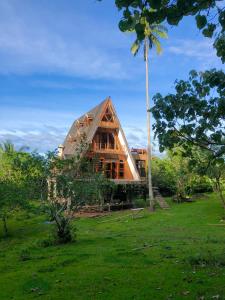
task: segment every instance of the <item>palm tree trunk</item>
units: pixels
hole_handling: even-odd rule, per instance
[[[148,143],[147,147],[148,167],[148,177],[149,197],[149,205],[150,211],[154,211],[154,201],[152,184],[151,167],[151,156],[152,158],[151,151],[151,132],[150,113],[150,109],[149,90],[149,68],[148,64],[149,52],[149,43],[147,38],[145,38],[145,57],[146,77],[146,98],[147,118],[147,129]]]

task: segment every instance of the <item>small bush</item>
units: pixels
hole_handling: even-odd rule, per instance
[[[70,224],[68,223],[67,225],[66,223],[64,224],[62,220],[62,226],[58,227],[58,225],[55,229],[54,236],[54,238],[57,244],[65,244],[71,242],[73,240],[73,236]]]
[[[147,205],[146,201],[144,199],[140,198],[136,198],[135,200],[134,198],[133,205],[134,203],[134,208],[145,208]]]
[[[213,188],[211,180],[205,176],[200,176],[194,175],[196,176],[193,176],[191,181],[190,182],[190,190],[192,194],[199,193],[203,193],[212,192],[213,190]]]
[[[39,246],[44,248],[53,246],[61,244],[65,244],[76,240],[76,228],[70,224],[60,229],[56,226],[54,227],[52,232],[49,236],[42,240],[38,242]]]

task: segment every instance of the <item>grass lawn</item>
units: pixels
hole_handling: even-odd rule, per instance
[[[195,202],[177,205],[173,204],[170,210],[158,210],[153,215],[145,211],[140,214],[140,218],[131,218],[130,211],[118,212],[101,218],[83,219],[75,221],[77,228],[77,242],[62,246],[41,247],[39,241],[47,237],[53,225],[45,223],[45,216],[38,216],[24,219],[21,217],[9,222],[11,236],[5,240],[0,239],[0,300],[15,299],[50,299],[55,300],[72,299],[100,299],[104,300],[115,299],[146,299],[150,300],[163,299],[225,299],[225,222],[220,221],[223,211],[221,204],[215,195],[208,195]]]

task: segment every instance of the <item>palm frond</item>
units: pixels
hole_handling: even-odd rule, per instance
[[[18,149],[18,152],[25,152],[31,149],[30,148],[29,146],[24,146],[26,145],[22,146]]]
[[[168,32],[168,30],[166,26],[161,24],[151,24],[150,27],[151,25],[152,29],[159,29],[157,30]]]
[[[168,36],[167,32],[162,31],[158,31],[154,33],[161,38],[167,39],[168,37]]]
[[[153,46],[154,45],[156,48],[156,50],[157,54],[161,54],[162,52],[162,48],[160,42],[156,36],[152,35],[151,36],[149,39],[151,40]]]
[[[131,49],[131,53],[135,56],[136,56],[139,50],[141,45],[140,41],[136,39],[134,43],[132,44]]]

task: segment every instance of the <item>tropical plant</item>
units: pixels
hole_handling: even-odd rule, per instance
[[[1,143],[0,144],[0,153],[15,153],[17,150],[16,151],[14,144],[9,140],[7,140]],[[18,153],[19,152],[22,152],[29,149],[28,148],[27,146],[23,146],[18,149]]]
[[[134,19],[133,24],[127,31],[126,25],[125,27],[121,26],[120,30],[125,31],[134,32],[139,26],[141,31],[144,27],[143,36],[144,34],[144,40],[142,35],[137,35],[137,37],[133,44],[132,43],[131,51],[134,56],[138,53],[139,49],[143,46],[145,66],[146,78],[146,99],[147,121],[147,131],[148,141],[147,145],[148,165],[148,176],[149,198],[150,210],[153,211],[154,209],[154,201],[152,183],[151,160],[152,160],[151,139],[151,118],[149,92],[149,49],[155,47],[158,54],[160,54],[162,51],[161,45],[159,39],[162,38],[167,38],[167,29],[162,25],[158,24],[154,24],[150,25],[147,19],[143,17],[141,24],[135,22]]]
[[[104,175],[100,173],[96,173],[95,166],[95,160],[91,160],[87,157],[84,154],[88,146],[84,140],[82,140],[75,154],[71,157],[62,159],[58,157],[51,157],[50,164],[50,170],[48,178],[48,193],[47,210],[51,219],[55,222],[55,241],[58,243],[67,243],[71,241],[73,237],[71,224],[71,220],[75,217],[75,213],[79,211],[83,206],[97,204],[101,207],[104,201],[104,197],[113,187],[113,183],[107,179],[106,179]]]
[[[139,40],[144,41],[145,37],[145,27],[143,23],[143,19],[147,20],[149,25],[159,24],[166,21],[171,26],[177,26],[185,16],[191,16],[195,17],[196,26],[206,38],[214,38],[214,47],[217,51],[217,55],[221,58],[222,62],[225,62],[225,8],[223,0],[181,0],[115,0],[115,5],[123,14],[122,18],[119,23],[119,27],[121,31],[127,31],[134,28],[132,28],[135,21],[135,31]]]

